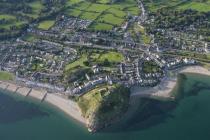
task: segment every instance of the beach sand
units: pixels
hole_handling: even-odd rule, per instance
[[[77,120],[78,121],[84,124],[86,124],[86,121],[82,116],[80,112],[80,110],[76,102],[70,101],[72,100],[66,99],[65,98],[58,96],[60,95],[52,94],[47,94],[46,99],[45,97],[45,101],[46,101],[51,104],[52,104],[62,110],[70,116]]]
[[[0,81],[0,88],[4,90],[8,87],[8,84]]]
[[[41,101],[44,97],[46,93],[47,92],[43,90],[42,92],[42,90],[38,90],[32,89],[32,90],[28,96],[38,99]]]
[[[16,85],[11,83],[7,83],[8,86],[7,89],[8,90],[13,93],[15,93],[19,87],[19,86]]]
[[[169,72],[173,73],[174,76],[172,77],[165,77],[157,86],[148,88],[149,87],[145,88],[136,86],[132,88],[131,89],[131,96],[136,96],[149,97],[153,97],[170,98],[174,98],[171,95],[171,93],[175,87],[177,82],[177,75],[181,73],[190,73],[201,74],[210,76],[210,71],[200,66],[187,66],[189,67],[185,67],[171,71]]]
[[[17,91],[17,93],[21,94],[23,96],[28,96],[26,95],[30,92],[30,88],[24,87],[20,87]]]

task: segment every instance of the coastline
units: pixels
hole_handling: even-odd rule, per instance
[[[12,81],[0,81],[0,89],[8,91],[12,93],[13,94],[17,94],[26,97],[30,97],[38,100],[41,102],[46,102],[53,105],[54,106],[72,118],[85,125],[86,125],[86,121],[85,118],[82,117],[80,110],[77,104],[74,102],[61,96],[59,93],[47,93],[47,91],[45,90],[29,88],[24,86],[20,86],[16,84]]]
[[[177,82],[177,78],[178,74],[185,73],[190,73],[206,75],[210,76],[210,71],[201,66],[187,66],[185,67],[170,71],[173,75],[174,76],[167,76],[164,78],[162,80],[157,86],[151,88],[143,87],[135,87],[131,88],[131,97],[137,97],[135,96],[144,97],[155,97],[167,99],[174,99],[174,98],[171,93],[173,93],[172,92],[176,86]]]
[[[59,93],[49,93],[46,91],[47,90],[30,88],[26,86],[22,86],[18,84],[13,81],[0,81],[0,89],[6,90],[12,93],[13,94],[17,94],[26,97],[31,97],[36,99],[41,102],[46,102],[54,106],[65,113],[65,114],[86,126],[87,126],[87,120],[83,117],[82,116],[80,109],[76,102],[73,101],[66,98]],[[169,71],[168,75],[170,75],[162,79],[162,80],[157,86],[153,87],[146,88],[142,87],[137,87],[131,88],[131,97],[132,99],[144,97],[156,98],[167,99],[174,99],[174,97],[171,93],[176,86],[178,78],[177,79],[178,74],[183,73],[192,73],[206,75],[210,76],[210,71],[200,66],[187,66],[189,67],[185,67],[171,71]]]

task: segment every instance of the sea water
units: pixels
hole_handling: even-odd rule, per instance
[[[145,106],[143,108],[141,103],[135,114],[126,122],[118,126],[118,129],[107,128],[106,130],[93,134],[89,133],[85,127],[74,120],[68,117],[62,112],[48,104],[39,102],[40,101],[26,99],[23,97],[6,94],[6,91],[0,91],[0,140],[108,140],[174,140],[210,140],[210,77],[200,75],[186,74],[179,77],[179,83],[176,89],[174,90],[174,94],[180,95],[180,99],[175,102],[158,101],[145,99],[141,99]]]

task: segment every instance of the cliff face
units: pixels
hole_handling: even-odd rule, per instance
[[[129,89],[123,87],[118,85],[117,85],[106,88],[103,88],[103,90],[99,89],[95,89],[89,93],[86,94],[79,99],[78,104],[81,109],[83,115],[87,120],[87,126],[89,131],[94,132],[95,132],[110,125],[114,122],[119,119],[119,116],[124,113],[127,109],[128,108],[130,95],[129,94]]]

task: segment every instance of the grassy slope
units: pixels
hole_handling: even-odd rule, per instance
[[[129,100],[129,91],[125,88],[117,85],[111,86],[106,85],[99,87],[91,91],[79,98],[78,103],[78,104],[81,109],[82,113],[85,118],[90,118],[93,116],[92,115],[96,114],[98,118],[101,122],[99,123],[102,123],[107,120],[111,119],[113,117],[117,114],[123,111],[127,107]],[[111,90],[112,92],[109,91]]]
[[[13,80],[14,79],[14,75],[10,73],[2,71],[0,71],[0,80],[4,80],[8,81],[9,80]]]

